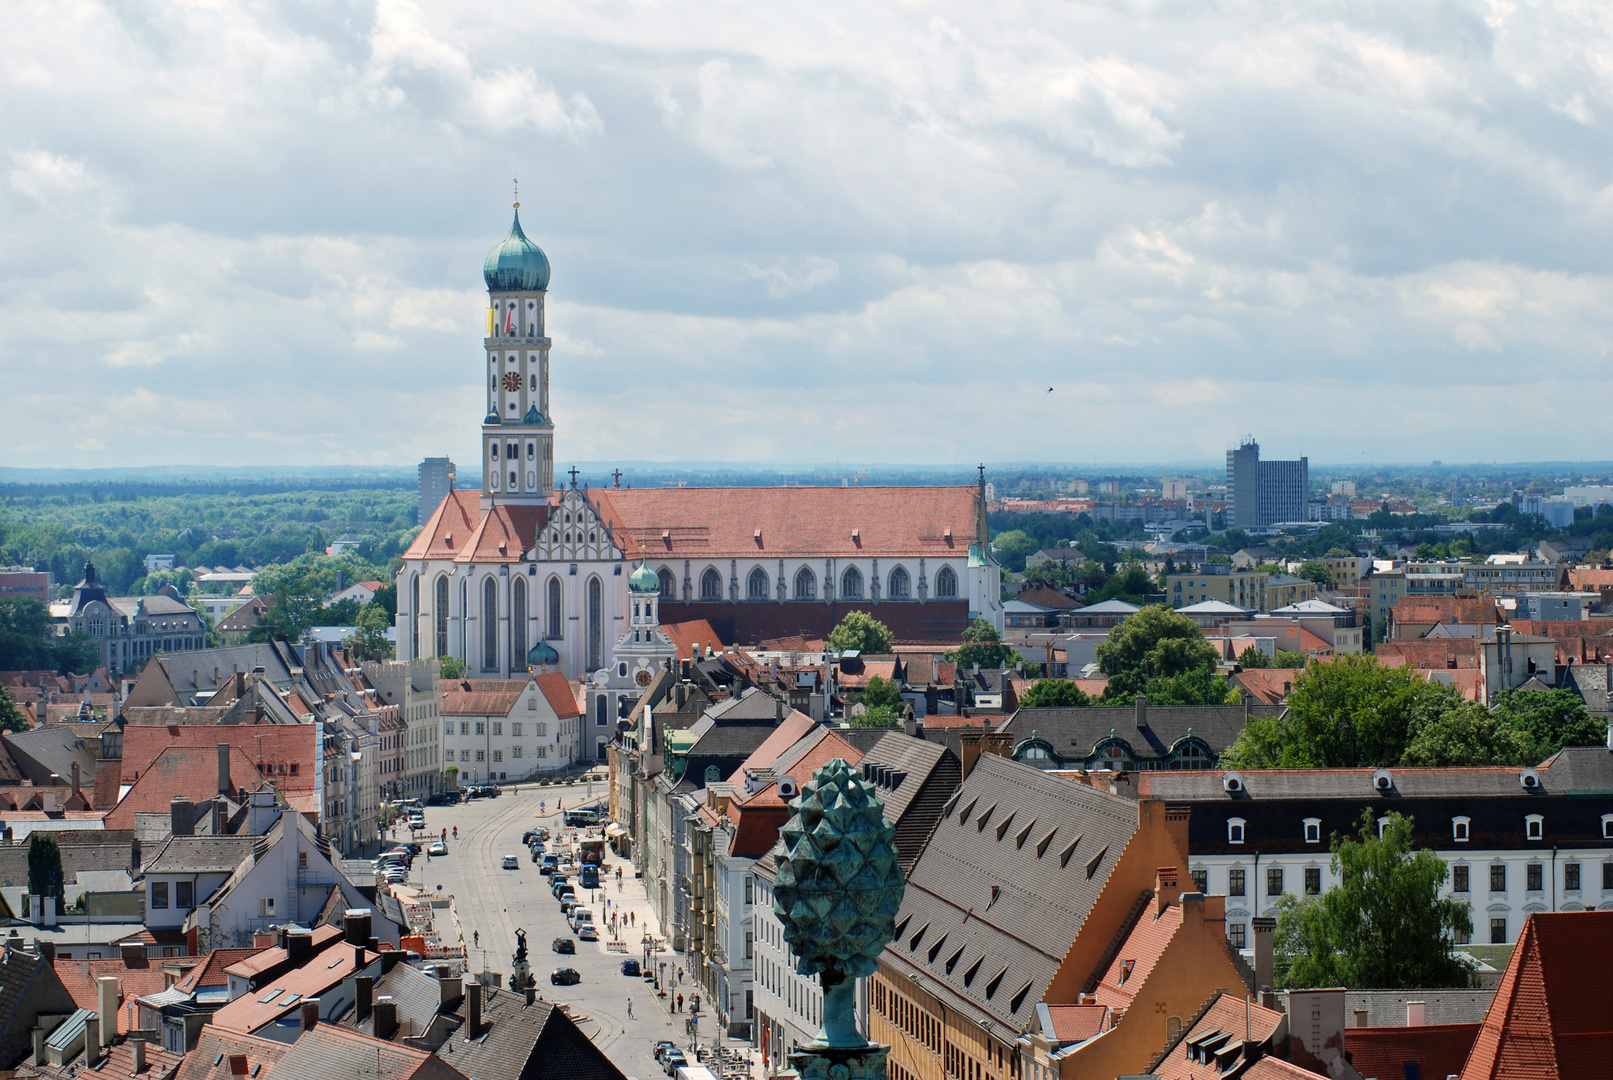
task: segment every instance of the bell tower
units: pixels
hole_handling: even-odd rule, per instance
[[[487,411],[482,428],[482,504],[546,504],[553,490],[553,427],[549,412],[549,355],[551,343],[545,332],[545,303],[551,268],[545,254],[522,231],[517,198],[511,231],[489,254],[484,263],[484,277],[489,293],[485,346]]]

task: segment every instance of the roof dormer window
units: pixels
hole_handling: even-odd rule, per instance
[[[1321,838],[1320,833],[1320,819],[1312,818],[1308,818],[1303,820],[1305,843],[1319,843]]]
[[[1542,815],[1532,814],[1526,816],[1526,838],[1532,840],[1543,840],[1544,820]]]
[[[1239,818],[1230,818],[1228,822],[1228,844],[1243,844],[1245,840],[1245,819]]]
[[[1602,835],[1604,839],[1613,839],[1613,814],[1605,814],[1601,816],[1602,830]]]
[[[1460,843],[1467,843],[1470,838],[1470,818],[1466,816],[1457,816],[1452,819],[1453,841]]]

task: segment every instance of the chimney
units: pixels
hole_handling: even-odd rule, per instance
[[[142,847],[139,838],[135,837],[131,842],[130,860],[132,876],[138,877],[142,862]]]
[[[1190,924],[1202,929],[1205,919],[1206,913],[1205,894],[1198,892],[1187,892],[1178,894],[1181,905],[1181,918],[1184,928]]]
[[[313,948],[311,933],[305,930],[287,932],[287,945],[288,959],[299,962],[310,954]]]
[[[465,995],[462,976],[447,976],[445,967],[440,969],[438,977],[440,994],[440,1007],[445,1009]]]
[[[369,1017],[372,1009],[374,980],[372,976],[366,975],[360,975],[355,978],[355,1018],[357,1022],[362,1023]]]
[[[85,1060],[88,1065],[99,1061],[102,1044],[101,1039],[101,1031],[102,1027],[101,1018],[97,1016],[90,1016],[85,1020],[84,1043]]]
[[[220,798],[213,801],[213,816],[212,835],[221,836],[226,834],[228,826],[228,806],[224,799]]]
[[[480,1032],[482,1015],[482,995],[483,989],[479,982],[472,982],[466,989],[467,1038],[475,1039]]]
[[[55,928],[57,924],[57,898],[52,896],[44,896],[42,900],[44,921],[43,925],[47,928]]]
[[[111,976],[101,976],[96,979],[98,1017],[102,1034],[102,1045],[110,1044],[117,1031],[117,1014],[119,1006],[119,980]]]
[[[300,1008],[301,1024],[301,1031],[311,1031],[318,1025],[320,1010],[320,1000],[316,998],[308,998],[303,1000]]]
[[[1254,966],[1257,994],[1274,985],[1274,938],[1276,926],[1276,919],[1272,917],[1257,917],[1252,920],[1254,943]]]
[[[362,947],[366,945],[370,936],[371,918],[371,910],[367,908],[348,908],[344,914],[344,923],[345,939],[347,943]]]
[[[247,1076],[249,1071],[248,1058],[246,1054],[231,1054],[228,1060],[230,1076],[235,1077]]]
[[[534,1005],[536,998],[536,991],[535,986],[527,986],[524,991],[525,1003],[528,1006]]]
[[[1135,697],[1135,724],[1138,730],[1146,729],[1148,725],[1147,716],[1147,695],[1140,694]]]
[[[75,800],[80,796],[81,778],[81,770],[80,763],[75,759],[71,764],[71,780],[72,796]]]
[[[1426,1025],[1426,1003],[1422,1001],[1408,1001],[1407,1006],[1407,1014],[1406,1027],[1420,1027]]]
[[[233,790],[230,781],[230,744],[226,742],[217,743],[217,792],[222,795],[229,795]]]
[[[1180,895],[1177,867],[1161,867],[1156,869],[1155,917],[1161,916],[1170,905],[1177,902]]]
[[[1354,1008],[1355,1028],[1362,1028],[1367,1027],[1368,1009],[1364,1008]]]
[[[38,951],[41,958],[47,963],[53,964],[55,959],[56,946],[53,941],[40,939],[36,939],[35,946]]]
[[[398,1030],[397,1007],[394,999],[388,995],[382,995],[375,1000],[373,1008],[374,1014],[373,1032],[375,1037],[382,1040],[391,1040]]]
[[[36,1063],[44,1063],[46,1054],[45,1045],[49,1032],[43,1026],[35,1026],[31,1031],[34,1059]]]
[[[912,702],[908,702],[903,712],[903,726],[904,734],[911,738],[916,738],[918,734],[916,711]]]
[[[145,1057],[145,1041],[140,1039],[135,1039],[130,1042],[132,1065],[131,1074],[138,1077],[146,1069]]]
[[[170,833],[175,836],[187,836],[193,834],[193,806],[190,801],[182,796],[174,796],[170,804]]]

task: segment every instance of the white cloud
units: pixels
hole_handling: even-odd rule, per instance
[[[391,0],[238,5],[71,0],[10,10],[0,101],[0,379],[13,406],[6,464],[104,463],[108,447],[126,461],[406,462],[426,453],[470,454],[482,412],[480,260],[507,228],[510,178],[521,176],[523,225],[550,255],[554,402],[561,457],[822,459],[852,436],[866,460],[1215,458],[1230,434],[1251,429],[1320,461],[1393,456],[1459,458],[1602,456],[1594,414],[1558,410],[1579,386],[1600,384],[1613,340],[1613,187],[1606,178],[1613,96],[1613,9],[1596,5],[1160,6],[1147,0],[764,7],[739,2],[522,5]],[[623,387],[655,385],[657,413],[624,408]],[[98,425],[61,445],[63,424],[89,408]]]

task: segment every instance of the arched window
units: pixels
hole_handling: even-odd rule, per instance
[[[512,587],[511,642],[511,652],[510,669],[512,673],[526,669],[527,641],[527,587],[523,578],[517,576]]]
[[[442,657],[449,655],[449,584],[446,576],[440,576],[436,582],[434,607],[435,643],[435,656]]]
[[[552,640],[558,640],[563,638],[563,630],[561,592],[561,584],[558,578],[552,577],[548,580],[547,591],[547,636]]]
[[[702,575],[700,585],[700,600],[705,601],[720,601],[722,597],[722,581],[721,576],[715,568],[707,568]]]
[[[496,579],[489,577],[484,580],[482,595],[482,609],[481,616],[483,624],[482,667],[483,671],[496,671],[498,664],[497,588]]]
[[[747,599],[753,601],[764,601],[768,599],[769,583],[769,577],[763,569],[757,567],[752,570],[747,579]]]
[[[606,694],[598,694],[595,699],[595,721],[597,726],[607,726],[607,721],[608,699]]]
[[[817,584],[815,574],[808,568],[802,567],[795,576],[794,593],[796,600],[811,600],[817,597]]]
[[[949,567],[942,567],[936,575],[935,581],[936,597],[941,598],[955,598],[958,594],[958,581],[956,573]]]
[[[418,659],[420,655],[419,640],[420,597],[419,573],[411,574],[409,608],[410,614],[411,636],[411,659]]]
[[[588,670],[593,671],[603,666],[603,642],[604,638],[602,585],[598,577],[591,577],[588,582],[587,596],[589,625],[588,630],[588,653],[589,657]]]
[[[860,571],[854,566],[847,569],[842,576],[841,591],[842,598],[848,600],[862,600],[864,580]]]
[[[910,579],[906,569],[897,566],[889,575],[888,599],[906,599],[910,597]]]
[[[660,597],[664,600],[670,600],[674,598],[675,581],[672,573],[668,568],[662,567],[658,573]]]

